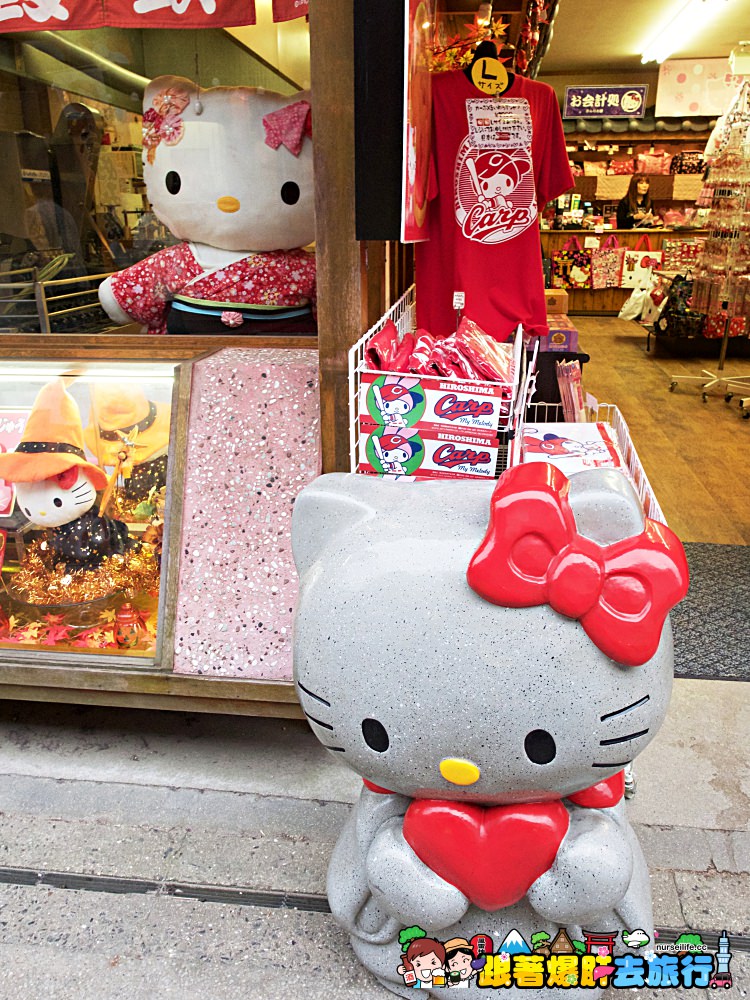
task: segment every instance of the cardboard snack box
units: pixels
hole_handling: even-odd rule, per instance
[[[360,429],[382,427],[386,425],[423,430],[449,430],[494,438],[507,418],[511,395],[511,386],[497,383],[461,381],[433,376],[414,375],[368,371],[361,374],[359,409]]]
[[[546,311],[548,315],[568,314],[569,302],[568,292],[564,289],[554,288],[544,290],[546,305]]]
[[[358,465],[357,472],[382,476],[413,476],[420,479],[451,478],[491,479],[496,477],[501,446],[499,439],[480,435],[462,435],[450,430],[436,430],[428,428],[386,426],[360,429]]]
[[[578,353],[579,348],[578,339],[578,331],[568,316],[564,314],[547,316],[549,332],[546,336],[537,337],[530,334],[524,336],[524,341],[528,350],[532,349],[536,340],[539,340],[539,352],[553,352]]]
[[[551,351],[578,352],[578,330],[566,314],[548,315],[549,334],[544,339],[544,345],[540,344],[540,349]]]

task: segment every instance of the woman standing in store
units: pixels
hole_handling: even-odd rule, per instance
[[[648,178],[642,175],[634,174],[631,178],[627,194],[619,203],[617,209],[617,229],[628,229],[653,226],[659,222],[652,212],[652,204],[649,192],[650,183]]]

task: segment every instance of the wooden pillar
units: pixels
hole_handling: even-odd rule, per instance
[[[318,336],[320,356],[321,428],[324,472],[349,470],[347,351],[364,331],[363,314],[367,309],[361,248],[355,237],[354,148],[354,102],[353,5],[350,0],[325,0],[310,4],[311,77],[315,160],[318,311]]]

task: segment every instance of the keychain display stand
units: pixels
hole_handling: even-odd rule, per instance
[[[750,323],[750,84],[745,82],[733,107],[733,116],[724,145],[710,168],[707,184],[710,193],[709,234],[697,264],[693,288],[692,308],[710,317],[717,316],[723,319],[723,333],[717,372],[705,369],[696,376],[672,375],[670,383],[671,392],[681,382],[697,382],[701,385],[703,402],[707,402],[709,390],[717,386],[724,391],[727,403],[733,398],[735,390],[750,387],[750,376],[718,374],[723,372],[730,337]],[[744,417],[749,418],[749,395],[739,402]]]

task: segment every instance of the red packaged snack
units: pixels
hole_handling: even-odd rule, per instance
[[[512,343],[501,343],[489,336],[473,321],[464,316],[460,321],[458,331],[455,336],[456,346],[477,374],[472,377],[491,382],[512,383],[514,376],[513,349]]]
[[[392,370],[396,372],[410,372],[409,363],[415,344],[415,338],[412,333],[408,333],[404,337],[392,362]]]
[[[369,367],[376,370],[393,370],[393,363],[399,351],[400,346],[398,330],[393,320],[387,320],[382,329],[372,336],[365,347],[365,358]]]
[[[412,373],[419,374],[431,374],[432,370],[428,367],[430,355],[435,342],[435,338],[425,330],[419,329],[416,334],[416,339],[413,350],[408,362],[408,368]]]
[[[459,347],[456,336],[454,335],[438,341],[433,349],[432,358],[438,357],[440,365],[446,369],[450,369],[453,377],[475,381],[483,381],[482,377]]]

